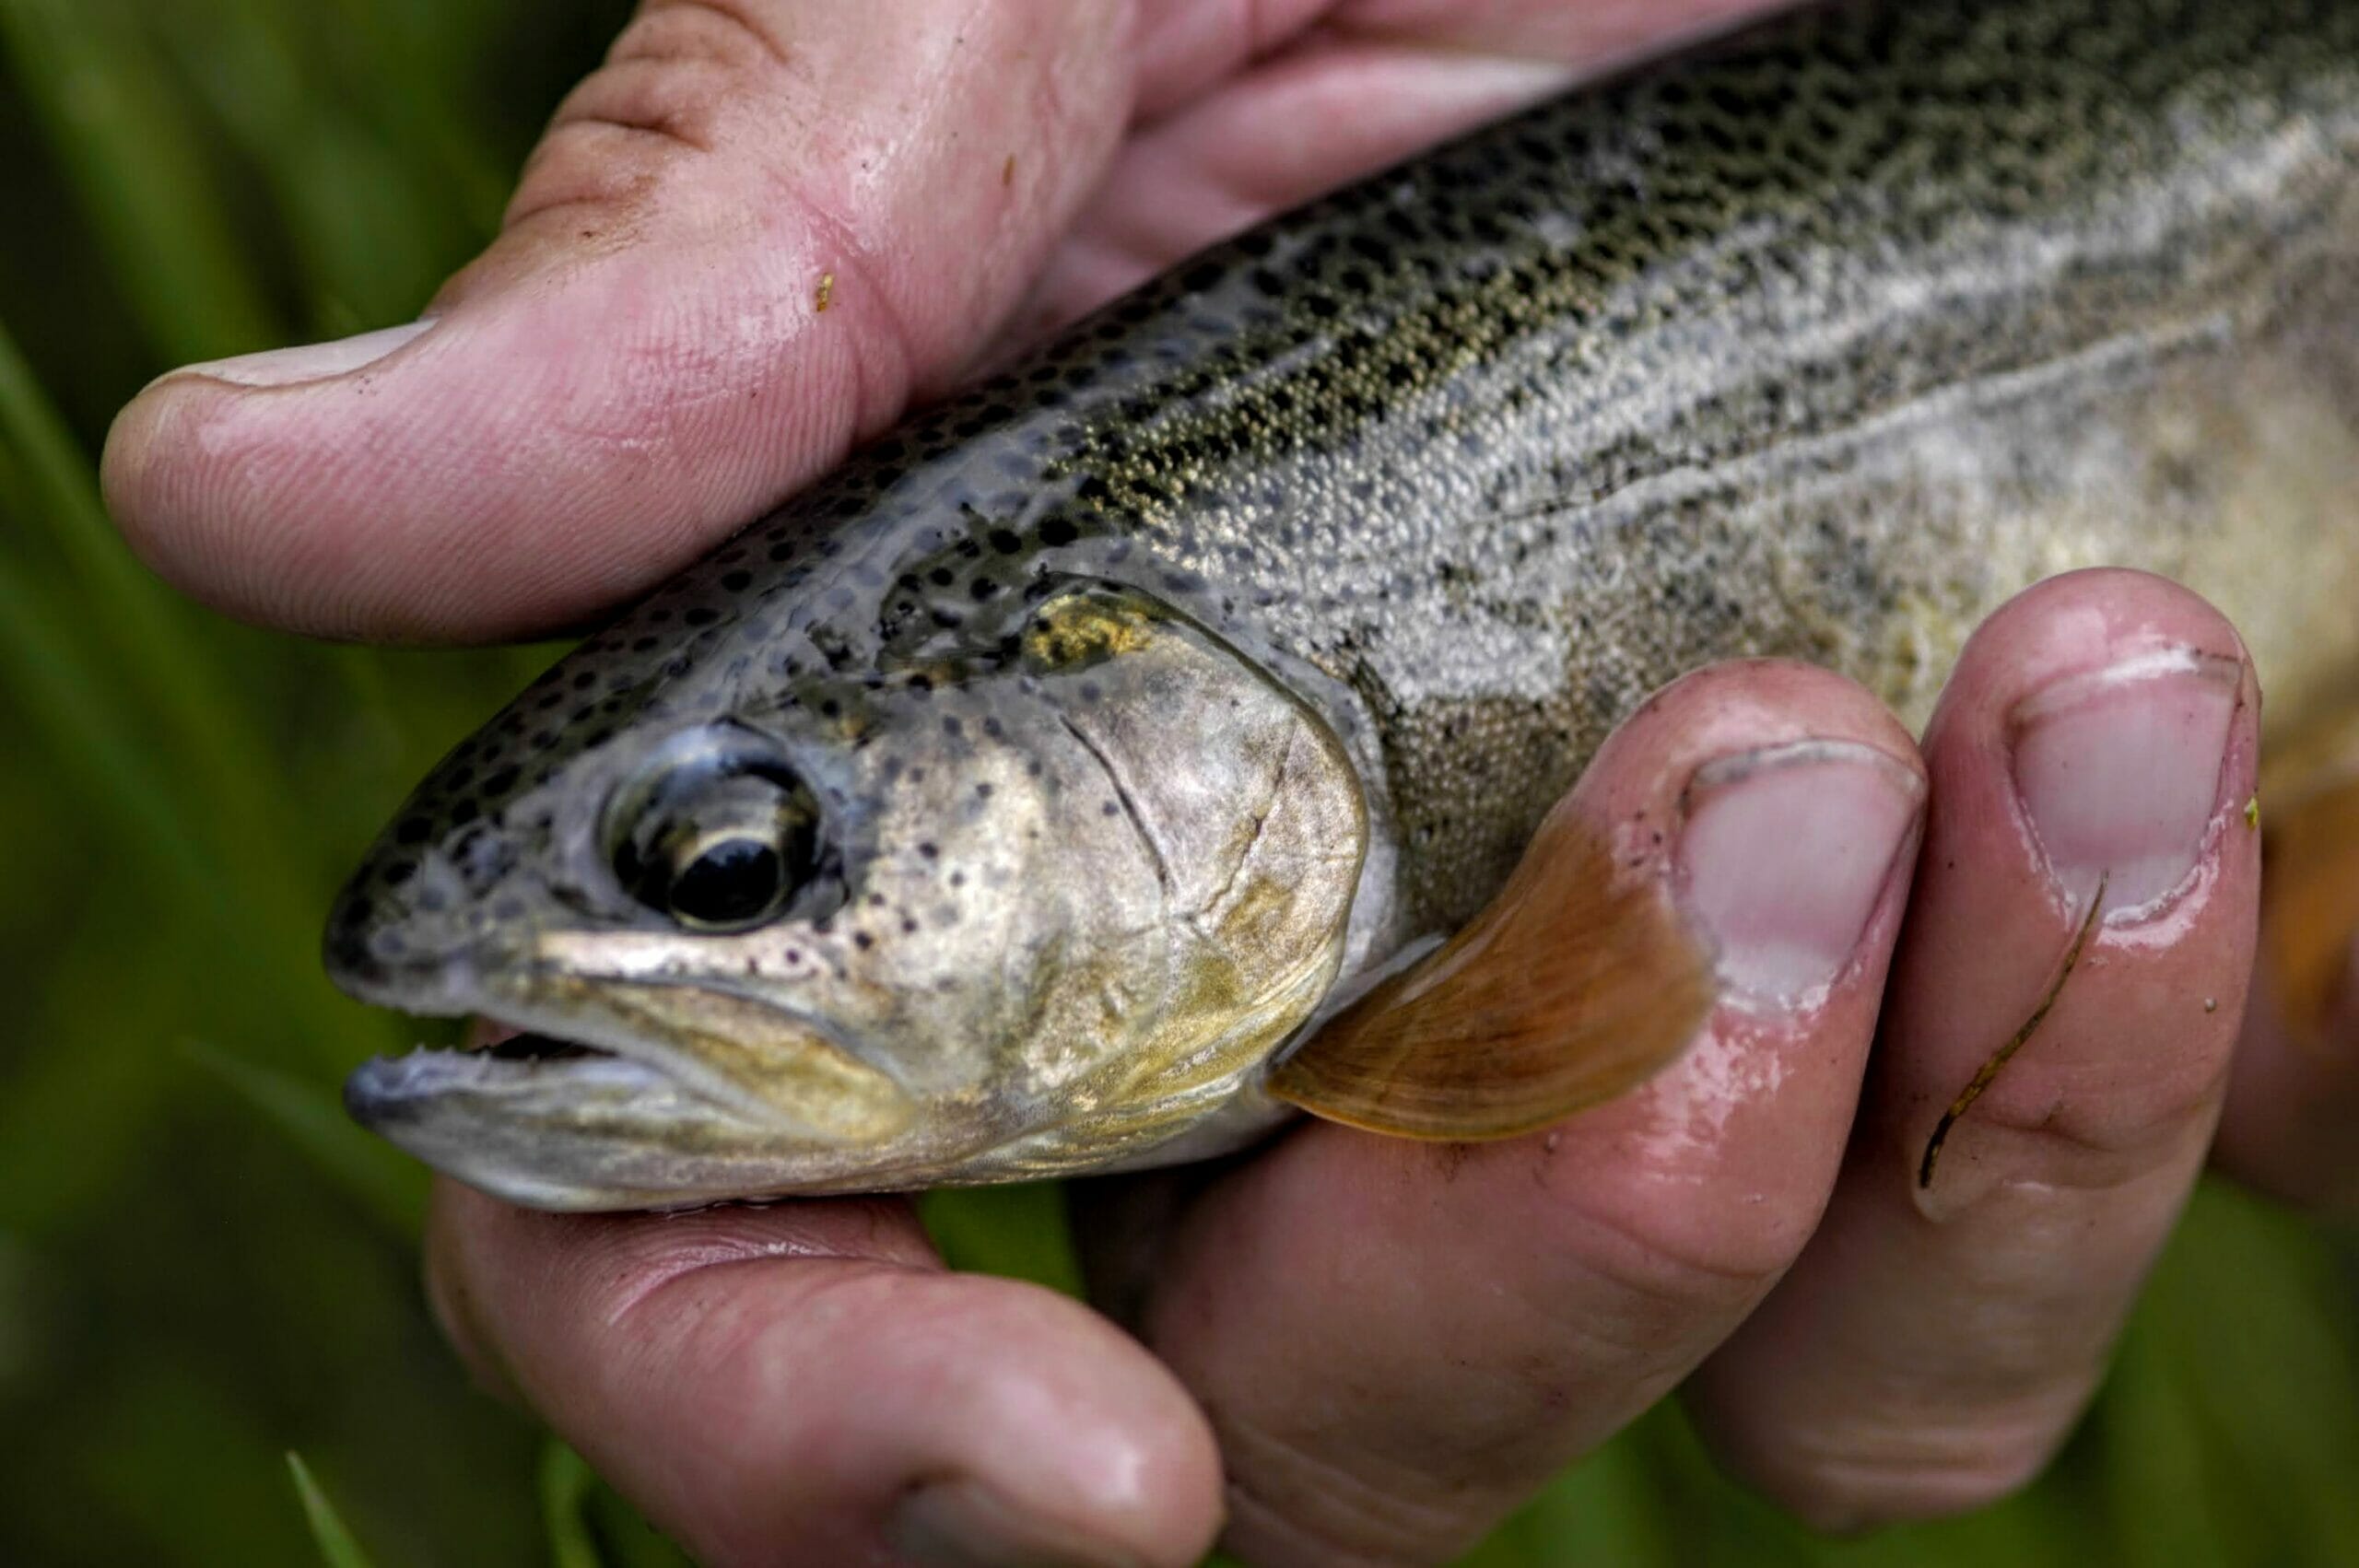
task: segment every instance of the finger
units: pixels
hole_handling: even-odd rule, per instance
[[[1724,996],[1692,1050],[1645,1088],[1532,1137],[1477,1146],[1414,1143],[1312,1123],[1214,1186],[1180,1221],[1140,1328],[1212,1414],[1228,1465],[1233,1547],[1257,1563],[1437,1562],[1473,1539],[1560,1465],[1647,1408],[1731,1329],[1802,1245],[1834,1176],[1904,895],[1922,782],[1909,739],[1877,702],[1839,678],[1796,665],[1729,665],[1674,684],[1617,731],[1530,852],[1565,851],[1577,835],[1602,836],[1624,863],[1674,883],[1689,916],[1716,942]],[[1525,906],[1496,918],[1547,922],[1555,911]]]
[[[1129,113],[1125,8],[1080,0],[978,7],[962,0],[888,0],[851,9],[771,0],[648,0],[602,67],[569,97],[530,162],[498,242],[444,289],[427,325],[182,370],[150,386],[118,419],[104,462],[110,505],[135,544],[167,576],[229,612],[312,632],[395,638],[506,635],[572,620],[671,570],[938,385],[1003,313],[1101,171]]]
[[[2142,574],[2102,570],[2051,579],[2001,609],[1969,642],[1924,741],[1933,807],[1862,1117],[1825,1223],[1793,1272],[1692,1386],[1695,1407],[1731,1466],[1812,1521],[1847,1527],[1975,1507],[2022,1483],[2047,1460],[2086,1403],[2128,1306],[2195,1181],[2216,1117],[2254,951],[2259,846],[2244,813],[2254,781],[2258,692],[2241,641],[2222,617],[2187,591]],[[2101,885],[2102,917],[2041,1024],[1956,1122],[1926,1188],[1920,1167],[1942,1115],[2048,995]]]
[[[2323,1030],[2312,1035],[2289,1029],[2269,982],[2268,965],[2259,965],[2214,1150],[2215,1163],[2229,1175],[2277,1199],[2333,1212],[2359,1215],[2359,1146],[2352,1136],[2359,1125],[2359,943],[2345,943],[2348,955],[2338,998],[2329,1011]]]
[[[164,575],[229,613],[329,635],[433,639],[514,635],[570,623],[673,570],[969,367],[1105,171],[1137,103],[1167,113],[1311,22],[1332,0],[1238,7],[1211,0],[972,7],[959,0],[894,0],[855,11],[766,0],[647,0],[603,67],[570,96],[530,163],[499,240],[441,292],[428,322],[179,371],[152,385],[118,417],[102,468],[111,509],[135,545]],[[1261,154],[1306,138],[1316,150],[1264,186],[1250,214],[1166,183],[1148,162],[1121,189],[1191,217],[1158,233],[1175,255],[1527,94],[1534,73],[1467,55],[1456,70],[1435,59],[1348,119],[1371,128],[1353,136],[1257,135]],[[1755,0],[1686,0],[1647,27],[1665,33]],[[1248,93],[1232,117],[1263,128],[1289,99]],[[1622,41],[1631,28],[1555,24],[1534,37]]]
[[[1133,1342],[1083,1306],[1030,1285],[943,1271],[899,1199],[806,1202],[672,1215],[555,1215],[515,1209],[446,1181],[438,1187],[429,1238],[429,1281],[441,1316],[468,1358],[511,1387],[662,1527],[707,1564],[824,1565],[884,1561],[967,1564],[1195,1563],[1218,1524],[1218,1459],[1202,1419],[1167,1373]]]
[[[1516,0],[1470,6],[1454,0],[1353,0],[1332,8],[1299,4],[1243,7],[1244,20],[1257,28],[1247,49],[1215,30],[1237,11],[1176,6],[1146,49],[1172,64],[1164,88],[1188,93],[1166,113],[1161,94],[1141,105],[1155,119],[1129,140],[1002,338],[1003,345],[1028,344],[1215,240],[1628,59],[1777,8],[1781,0],[1678,0],[1646,6]],[[1254,62],[1227,80],[1209,81],[1194,61]]]

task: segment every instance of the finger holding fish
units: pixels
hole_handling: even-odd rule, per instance
[[[1590,845],[1604,844],[1614,870],[1674,905],[1714,955],[1721,997],[1692,1047],[1645,1086],[1529,1136],[1479,1144],[1410,1141],[1314,1123],[1216,1182],[1171,1226],[1168,1251],[1135,1313],[1140,1331],[1210,1412],[1228,1465],[1232,1548],[1257,1563],[1433,1562],[1464,1548],[1567,1459],[1595,1445],[1670,1389],[1742,1319],[1804,1244],[1833,1181],[1907,889],[1924,785],[1909,737],[1867,693],[1826,673],[1782,663],[1735,663],[1672,685],[1617,731],[1532,848],[1518,883],[1548,887],[1533,861],[1593,865]],[[1586,942],[1564,882],[1555,898],[1505,898],[1476,922],[1501,973],[1538,967]],[[1596,1048],[1577,996],[1523,1026],[1554,1033],[1565,1051]],[[1444,1012],[1411,1024],[1430,1035],[1450,1027]]]
[[[2201,1171],[2224,1094],[2254,954],[2260,847],[2248,819],[2259,743],[2259,691],[2241,641],[2222,616],[2183,589],[2137,573],[2101,570],[2053,579],[2022,595],[1983,626],[1964,654],[1923,743],[1933,790],[1925,847],[1860,1116],[1825,1223],[1788,1278],[1691,1385],[1691,1403],[1734,1470],[1818,1525],[1848,1528],[1976,1507],[2025,1482],[2061,1442],[2095,1389],[2118,1327]]]
[[[1203,1422],[1171,1376],[1134,1343],[1079,1305],[1032,1285],[944,1270],[906,1200],[887,1198],[718,1208],[681,1214],[558,1215],[518,1209],[444,1179],[437,1185],[428,1246],[429,1288],[447,1332],[481,1377],[521,1398],[700,1562],[722,1568],[754,1564],[1124,1562],[1180,1568],[1199,1561],[1219,1520],[1219,1462]]]
[[[1260,1073],[1333,982],[1467,919],[1611,721],[1674,673],[1741,649],[1831,657],[1883,691],[1915,691],[1979,613],[2060,564],[2129,558],[2217,585],[2283,672],[2317,673],[2350,649],[2345,571],[2324,545],[2349,474],[2345,231],[2277,221],[2347,201],[2349,18],[2206,13],[2165,35],[2045,5],[1841,11],[1448,150],[1187,269],[1003,381],[888,436],[594,638],[436,769],[340,900],[327,951],[351,989],[412,1011],[486,1011],[528,1031],[507,1053],[427,1053],[356,1074],[355,1109],[446,1169],[532,1203],[585,1209],[1035,1175],[1236,1149],[1270,1126]],[[1267,1080],[1282,1099],[1391,1131],[1515,1132],[1626,1088],[1683,1042],[1693,997],[1676,921],[1708,933],[1722,997],[1699,1044],[1651,1084],[1520,1139],[1466,1151],[1309,1127],[1224,1176],[1178,1223],[1172,1273],[1139,1313],[1227,1445],[1239,1542],[1272,1559],[1448,1550],[1681,1378],[1781,1277],[1836,1185],[1923,800],[1916,751],[1859,688],[1787,665],[1736,665],[1678,685],[1628,724],[1482,922]],[[921,133],[852,215],[876,271],[827,264],[799,205],[744,201],[841,170],[825,140],[758,134],[776,59],[698,103],[714,146],[641,136],[704,55],[644,46],[742,8],[658,6],[560,129],[573,152],[636,148],[661,167],[602,205],[602,157],[544,157],[522,224],[423,334],[168,379],[125,417],[109,479],[146,545],[218,602],[320,629],[476,636],[571,615],[651,578],[957,373],[1075,207],[1136,83],[1062,77],[1023,32],[1070,9],[996,13],[914,95],[991,146],[982,179]],[[1976,647],[2053,656],[2040,699],[1972,665],[1939,741],[1969,853],[1920,889],[1901,1016],[1832,1228],[1698,1390],[1731,1455],[1816,1518],[1917,1513],[2008,1484],[2062,1428],[2190,1172],[2241,984],[2234,917],[2251,869],[2223,838],[2200,898],[2165,853],[2108,838],[2057,741],[2121,690],[2220,673],[2234,640],[2106,641],[2119,626],[2221,631],[2183,599],[2122,578],[2027,600]],[[452,1322],[602,1467],[715,1558],[870,1550],[903,1488],[943,1473],[992,1479],[989,1506],[1069,1530],[1015,1551],[1184,1553],[1210,1530],[1208,1445],[1170,1377],[1072,1304],[935,1272],[894,1205],[806,1203],[673,1220],[532,1217],[452,1191],[438,1230]],[[786,52],[847,113],[903,124],[911,25]],[[1821,1462],[1895,1422],[2004,1442],[1937,1455],[1881,1494]],[[2205,997],[2218,1024],[2170,1019],[2138,1072],[2091,1021],[2139,965],[2122,1016]],[[1059,145],[998,150],[1038,99],[1074,117]],[[2004,803],[2039,785],[2067,814],[2028,840]],[[1583,898],[1662,897],[1679,915],[1625,926]],[[1456,102],[1471,117],[1538,80],[1508,67]],[[2263,87],[2225,112],[2207,88],[2227,67]],[[1442,1071],[1440,1040],[1506,1047]]]
[[[342,339],[179,369],[147,387],[116,420],[104,460],[108,500],[135,548],[190,593],[239,616],[331,636],[440,641],[521,636],[570,625],[661,579],[894,420],[973,374],[976,356],[1023,301],[1017,337],[1066,319],[1219,237],[1653,42],[1772,8],[1773,0],[1678,0],[1635,15],[1541,0],[1490,6],[1311,0],[1245,7],[1203,0],[1067,0],[980,7],[957,0],[896,0],[853,10],[761,0],[686,5],[648,0],[594,73],[569,95],[525,168],[499,237],[410,322]],[[1152,237],[1121,233],[1101,210],[1140,204],[1160,215]],[[1268,116],[1299,114],[1273,138]],[[1311,116],[1336,98],[1352,112]]]

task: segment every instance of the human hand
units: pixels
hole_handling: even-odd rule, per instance
[[[1599,827],[1647,810],[1689,912],[1718,939],[1730,995],[1692,1052],[1646,1090],[1530,1140],[1445,1151],[1307,1125],[1242,1165],[1091,1189],[1083,1201],[1099,1281],[1144,1341],[1045,1292],[942,1271],[901,1202],[808,1202],[665,1218],[531,1215],[446,1186],[430,1243],[437,1300],[466,1355],[532,1404],[675,1534],[711,1562],[843,1562],[967,1546],[983,1560],[1191,1561],[1229,1509],[1232,1545],[1259,1561],[1433,1560],[1475,1536],[1560,1466],[1680,1382],[1731,1465],[1813,1520],[1848,1524],[1970,1506],[2034,1469],[2086,1398],[2109,1337],[2203,1157],[2249,970],[2257,859],[2236,812],[2251,785],[2253,701],[2233,631],[2177,590],[2118,574],[2052,583],[2005,612],[1975,641],[1923,752],[1856,688],[1791,666],[1731,666],[1681,682],[1623,729],[1567,808]],[[1744,6],[1196,5],[1104,6],[881,6],[856,17],[749,0],[653,6],[558,118],[496,247],[445,290],[431,331],[218,366],[166,380],[128,410],[108,451],[109,495],[135,542],[184,586],[236,613],[339,636],[496,636],[569,622],[666,572],[971,365],[1230,228],[1562,82],[1584,62]],[[1910,1177],[1932,1118],[2040,996],[2094,884],[2095,856],[2116,906],[2179,868],[2192,878],[2164,910],[2105,927],[2038,1037],[1976,1107],[1929,1196]],[[2241,1161],[2283,1188],[2350,1188],[2348,1156],[2269,1128],[2346,1126],[2357,1085],[2320,1103],[2282,1050],[2237,1083]],[[2033,694],[2125,664],[2151,673],[2014,741]],[[2088,841],[2093,804],[2149,822],[2163,848]],[[2218,656],[2173,674],[2158,649]],[[1874,1078],[1858,1094],[1882,1008]]]

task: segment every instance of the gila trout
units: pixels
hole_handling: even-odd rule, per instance
[[[1238,1148],[1299,1106],[1384,1130],[1456,1137],[1539,1125],[1635,1082],[1676,1054],[1710,1000],[1710,971],[1657,892],[1622,885],[1605,852],[1570,883],[1588,981],[1555,1059],[1361,1049],[1322,1021],[1477,914],[1609,729],[1669,678],[1730,656],[1792,656],[1854,676],[1919,723],[1970,627],[2033,580],[2099,563],[2163,572],[2207,594],[2242,628],[2271,692],[2272,738],[2350,709],[2359,636],[2359,3],[2309,0],[1919,0],[1792,16],[1510,118],[1223,243],[1100,311],[1016,368],[905,422],[591,637],[437,767],[401,810],[329,916],[327,965],[354,995],[417,1014],[479,1013],[517,1032],[496,1046],[370,1061],[346,1092],[360,1120],[462,1180],[533,1206],[608,1208],[1003,1180],[1166,1163]]]

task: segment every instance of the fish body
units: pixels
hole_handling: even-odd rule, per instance
[[[2334,707],[2359,674],[2359,8],[2338,0],[1939,0],[1802,14],[1520,115],[1248,233],[1110,306],[1018,368],[908,422],[592,637],[428,778],[339,900],[325,943],[331,973],[355,994],[418,1012],[479,1012],[533,1032],[521,1049],[422,1053],[362,1068],[347,1095],[361,1119],[464,1178],[527,1203],[592,1208],[1003,1179],[1174,1160],[1237,1145],[1273,1122],[1267,1071],[1334,999],[1479,910],[1611,726],[1678,673],[1734,655],[1797,656],[1855,676],[1919,722],[1972,626],[2032,580],[2098,563],[2158,570],[2212,596],[2248,637],[2282,731]]]

